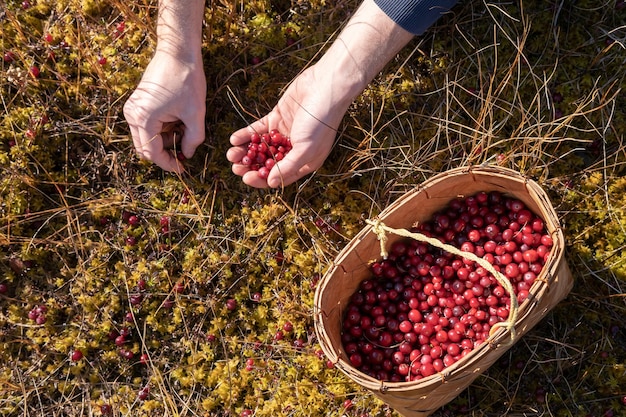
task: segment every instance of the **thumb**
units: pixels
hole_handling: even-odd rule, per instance
[[[187,121],[182,121],[185,125],[185,129],[181,143],[181,151],[186,158],[191,158],[194,154],[198,146],[204,142],[205,138],[205,132],[204,117],[198,117],[193,120]]]
[[[312,167],[309,163],[302,164],[302,157],[297,155],[293,150],[287,154],[284,159],[276,163],[269,175],[267,181],[269,187],[276,188],[289,185],[316,169],[316,167]]]

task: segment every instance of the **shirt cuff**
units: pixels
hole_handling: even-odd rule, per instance
[[[404,29],[415,35],[421,35],[437,21],[441,16],[449,11],[459,0],[374,0],[378,7],[396,23]]]

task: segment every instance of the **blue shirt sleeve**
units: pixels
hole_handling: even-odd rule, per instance
[[[377,5],[395,22],[407,31],[420,36],[444,14],[450,10],[459,0],[374,0]]]

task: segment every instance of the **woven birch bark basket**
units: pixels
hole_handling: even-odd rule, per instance
[[[571,291],[573,280],[564,256],[564,236],[556,213],[548,197],[538,184],[515,171],[493,166],[474,166],[454,169],[434,176],[401,197],[383,211],[374,221],[370,221],[339,254],[318,285],[314,300],[315,329],[324,353],[349,378],[368,390],[405,417],[426,417],[455,398],[539,321]],[[352,366],[341,342],[342,320],[350,299],[362,281],[373,276],[368,267],[373,262],[382,258],[385,245],[388,249],[396,240],[406,238],[394,232],[408,229],[417,222],[427,222],[435,212],[443,208],[454,198],[472,195],[482,191],[497,191],[523,201],[529,209],[544,220],[545,227],[553,240],[553,246],[549,257],[529,292],[529,297],[513,311],[513,305],[507,322],[493,331],[488,339],[469,354],[441,372],[414,382],[386,382],[370,377]],[[381,252],[381,230],[386,231]]]

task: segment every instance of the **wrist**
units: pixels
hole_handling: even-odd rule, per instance
[[[202,58],[201,50],[202,44],[202,22],[204,14],[204,0],[191,0],[187,1],[173,0],[160,0],[159,5],[159,13],[156,30],[157,36],[157,40],[156,51],[167,54],[178,60],[192,64],[200,62]]]

